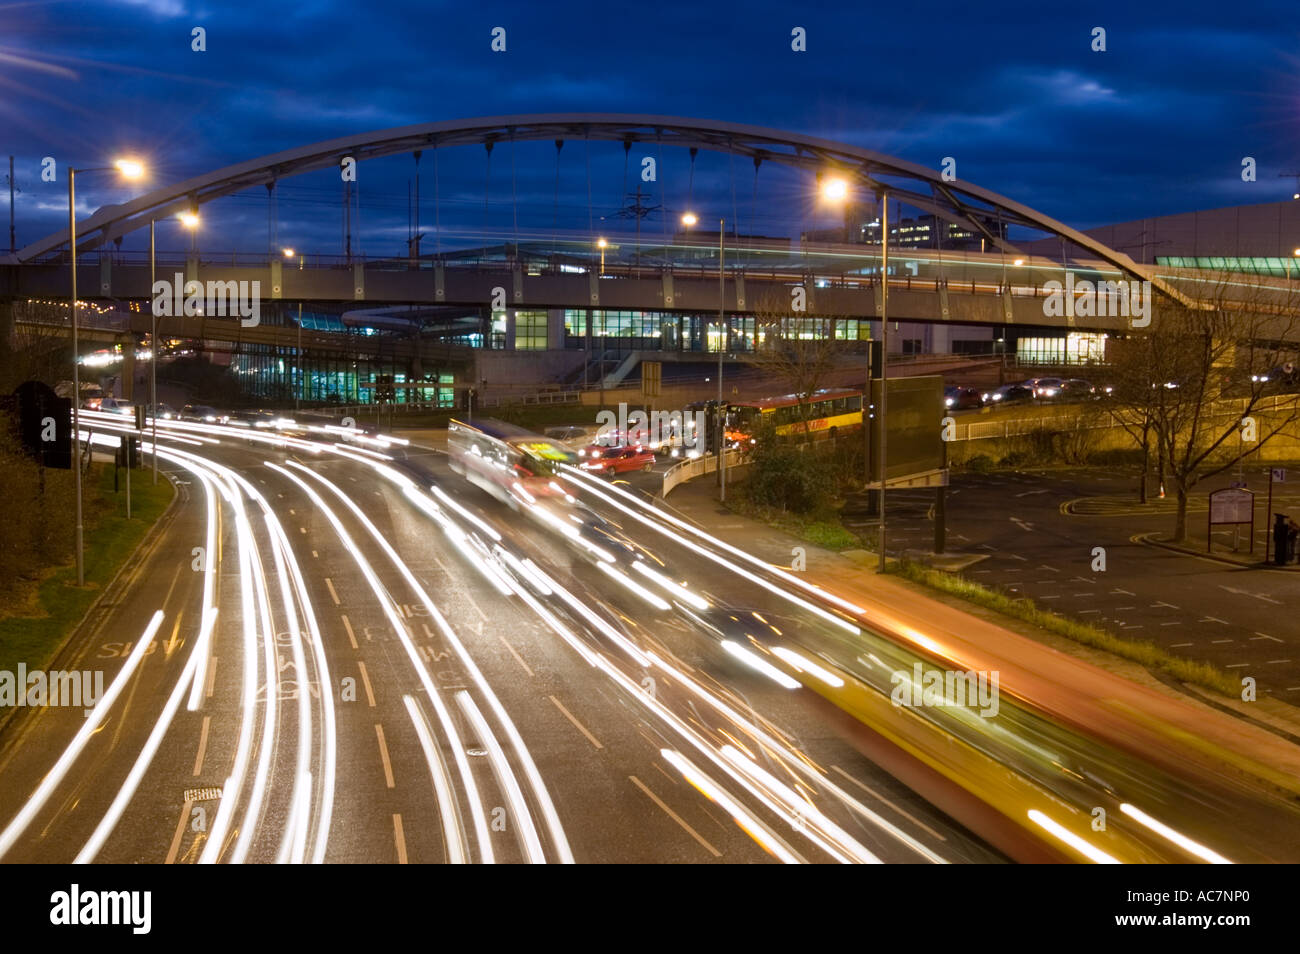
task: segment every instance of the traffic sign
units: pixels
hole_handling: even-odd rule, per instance
[[[1286,482],[1286,468],[1273,468],[1271,471],[1270,478],[1272,482]]]

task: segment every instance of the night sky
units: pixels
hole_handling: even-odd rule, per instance
[[[336,136],[420,122],[499,114],[567,111],[660,113],[764,125],[845,141],[937,168],[944,155],[957,158],[959,176],[1081,228],[1153,215],[1289,198],[1297,182],[1278,173],[1300,171],[1300,48],[1294,3],[1076,3],[1059,13],[1049,4],[702,4],[673,2],[572,4],[318,2],[266,3],[135,0],[97,2],[0,2],[0,157],[16,155],[18,246],[66,224],[66,188],[61,165],[100,166],[128,152],[147,161],[153,185],[173,182],[234,162]],[[577,226],[587,218],[584,156],[569,148],[557,187],[554,146],[539,143],[511,157],[498,150],[488,181],[481,149],[444,163],[440,186],[442,224],[499,229],[514,222],[514,202],[526,227]],[[720,158],[700,167],[689,199],[683,162],[665,160],[662,199],[672,218],[687,203],[708,211],[710,189],[757,232],[798,231],[786,212],[794,181],[762,180]],[[407,233],[411,156],[362,165],[363,251],[400,255]],[[339,190],[326,178],[286,180],[277,209],[277,241],[339,252]],[[265,192],[223,200],[203,229],[204,249],[268,247]],[[612,143],[594,156],[592,215],[614,214],[624,188],[621,146]],[[146,190],[122,190],[108,174],[80,186],[79,216]],[[59,182],[40,182],[39,162],[46,155],[60,160]],[[791,29],[806,28],[808,52],[791,52]],[[491,29],[507,29],[507,52],[490,51]],[[1240,179],[1245,155],[1258,161],[1257,182]],[[194,26],[206,28],[206,53],[190,50]],[[1090,49],[1096,26],[1106,28],[1106,53]],[[433,219],[427,166],[421,215]]]

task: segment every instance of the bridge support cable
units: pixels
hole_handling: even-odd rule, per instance
[[[560,158],[562,149],[564,142],[561,138],[554,141],[556,149],[555,176],[553,198],[553,227],[554,239],[557,245],[559,241],[558,218],[558,192],[560,180]]]
[[[483,228],[486,235],[489,227],[490,178],[491,157],[494,144],[492,140],[488,140],[484,144],[486,152],[485,177],[485,192],[484,221]]]

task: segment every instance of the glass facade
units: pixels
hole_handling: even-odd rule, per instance
[[[1300,276],[1300,258],[1276,257],[1231,257],[1209,256],[1184,257],[1170,256],[1156,256],[1156,264],[1172,267],[1231,272],[1239,272],[1287,277],[1294,275]]]
[[[619,310],[590,309],[591,349],[615,353],[639,350],[698,352],[715,352],[723,348],[730,352],[752,352],[774,338],[824,339],[830,337],[843,341],[865,341],[871,338],[869,321],[856,319],[803,318],[758,318],[752,315],[729,315],[725,338],[723,329],[719,327],[716,314],[695,315]],[[585,349],[588,309],[566,309],[564,313],[564,348]],[[516,340],[524,333],[517,329]]]
[[[430,404],[442,407],[455,407],[454,375],[447,373],[426,373],[421,380],[409,379],[405,367],[382,361],[354,360],[345,357],[304,355],[303,367],[299,368],[293,348],[276,350],[273,346],[244,344],[238,354],[232,356],[230,367],[245,395],[266,399],[267,403],[287,404],[298,400],[312,404],[374,404],[377,377],[382,374],[393,374],[396,390],[396,402]]]
[[[545,350],[549,347],[548,330],[548,313],[544,310],[538,311],[516,311],[515,350]]]

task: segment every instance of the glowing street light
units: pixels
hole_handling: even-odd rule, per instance
[[[838,203],[847,200],[849,188],[846,180],[837,176],[824,180],[821,186],[822,198],[830,202]]]
[[[688,228],[692,227],[697,224],[698,220],[697,216],[691,212],[687,212],[681,216],[681,223]]]
[[[200,219],[196,211],[187,211],[179,214],[178,217],[182,225],[186,228],[192,230],[196,229],[200,223]]]
[[[604,275],[605,267],[605,250],[608,244],[606,240],[602,237],[598,239],[597,244],[601,252],[600,265],[600,274]]]
[[[132,180],[143,178],[144,173],[144,167],[142,163],[136,160],[124,158],[116,161],[115,166],[124,178]]]

